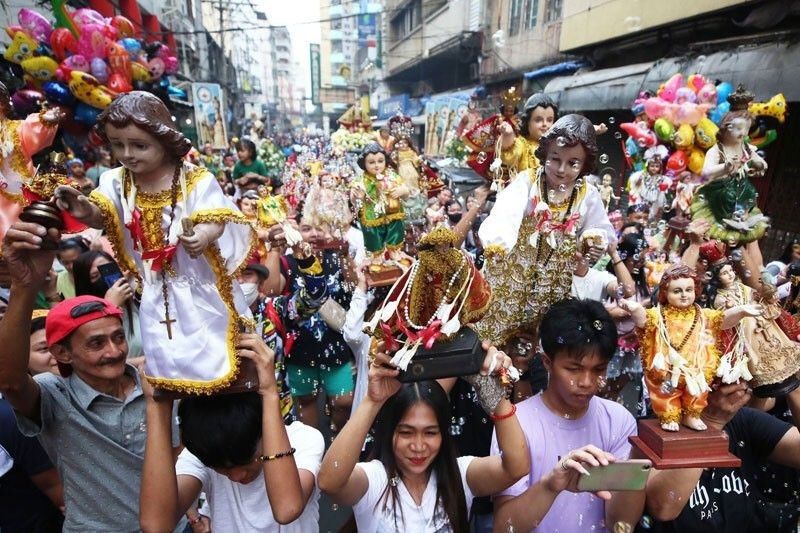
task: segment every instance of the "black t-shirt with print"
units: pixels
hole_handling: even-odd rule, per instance
[[[724,428],[730,439],[729,450],[743,461],[741,468],[718,468],[705,470],[680,515],[673,521],[653,524],[652,532],[701,533],[724,532],[738,533],[751,532],[776,532],[781,530],[782,523],[778,523],[779,518],[764,505],[764,498],[755,481],[755,477],[781,439],[792,426],[766,413],[743,407]]]

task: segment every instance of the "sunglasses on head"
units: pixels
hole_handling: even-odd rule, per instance
[[[85,302],[78,305],[71,309],[70,314],[71,318],[76,319],[83,316],[96,312],[105,310],[106,306],[103,302],[93,301],[89,302]]]

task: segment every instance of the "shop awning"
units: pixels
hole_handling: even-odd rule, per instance
[[[788,101],[800,101],[800,84],[796,83],[800,75],[800,45],[782,42],[758,45],[746,45],[706,55],[693,55],[666,58],[656,61],[599,70],[581,70],[571,76],[561,76],[553,79],[545,86],[545,91],[557,100],[561,112],[627,109],[642,90],[654,91],[673,74],[680,72],[686,74],[699,73],[713,80],[730,81],[734,86],[741,83],[761,99],[782,92]]]
[[[544,92],[550,95],[557,100],[560,113],[576,111],[586,111],[610,109],[624,109],[630,107],[635,97],[641,90],[646,75],[652,66],[654,62],[646,62],[627,66],[599,70],[581,71],[571,76],[560,76],[553,79],[546,85]]]

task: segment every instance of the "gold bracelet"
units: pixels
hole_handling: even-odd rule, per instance
[[[39,114],[39,119],[42,124],[49,127],[55,126],[59,124],[59,120],[54,120],[46,118],[46,114],[48,110],[47,108],[40,110]]]
[[[258,461],[263,463],[269,461],[275,460],[284,457],[294,455],[296,449],[292,446],[289,450],[272,455],[267,455],[269,456],[262,455],[258,457]]]

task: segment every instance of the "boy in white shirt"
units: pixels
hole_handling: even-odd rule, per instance
[[[171,529],[202,491],[208,497],[214,531],[297,532],[317,531],[319,514],[316,480],[324,449],[324,437],[316,430],[297,421],[286,426],[281,415],[272,352],[258,335],[242,333],[237,347],[239,355],[254,361],[258,370],[259,392],[190,397],[181,401],[178,410],[182,440],[185,447],[174,464],[168,441],[171,401],[157,401],[147,392],[147,440],[141,492],[140,520],[143,531],[163,531]]]

